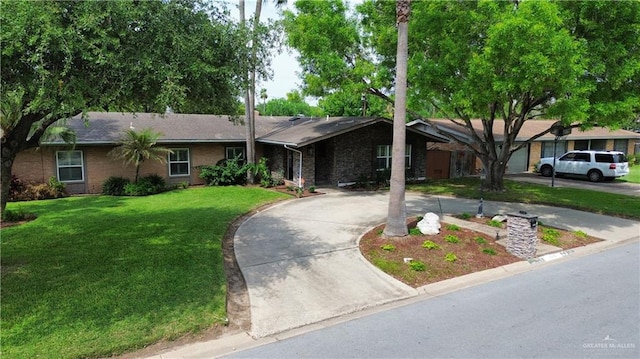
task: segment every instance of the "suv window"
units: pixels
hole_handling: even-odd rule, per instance
[[[590,154],[588,153],[577,153],[574,160],[577,161],[586,162],[590,162]]]
[[[614,156],[610,154],[595,154],[595,158],[596,162],[603,163],[614,163]]]
[[[570,152],[559,158],[560,161],[571,161],[575,159],[576,153]]]
[[[621,163],[626,162],[626,157],[622,154],[595,154],[596,162],[605,163]]]

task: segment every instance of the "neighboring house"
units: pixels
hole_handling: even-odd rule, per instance
[[[546,134],[513,154],[508,164],[507,173],[531,172],[535,164],[540,158],[554,156],[554,146],[556,147],[555,153],[559,156],[570,150],[578,149],[605,150],[613,150],[631,154],[637,153],[640,140],[640,133],[623,130],[611,130],[604,128],[596,128],[586,131],[574,128],[570,134],[559,138],[557,142],[554,134]],[[449,163],[448,168],[442,169],[440,177],[430,171],[427,176],[433,178],[445,178],[458,177],[476,174],[482,167],[482,163],[470,150],[459,144],[453,142],[444,144],[435,144],[429,148],[428,154],[432,157],[438,156],[439,160],[434,164],[428,160],[428,166],[442,168],[444,163]],[[528,120],[524,124],[516,139],[516,143],[524,142],[533,136],[550,128],[557,121],[553,120]],[[462,127],[455,125],[450,120],[438,119],[429,120],[442,130],[459,136],[468,137],[468,132]],[[493,127],[493,133],[498,146],[503,140],[504,121],[496,120]],[[423,121],[413,121],[407,125],[416,129],[432,128]],[[482,120],[472,120],[472,125],[481,137],[483,136]]]
[[[169,183],[187,182],[192,185],[205,183],[199,177],[199,166],[216,164],[219,160],[245,156],[245,127],[234,123],[228,116],[182,114],[116,113],[90,112],[87,124],[78,116],[68,121],[67,126],[75,130],[77,135],[76,145],[71,147],[60,142],[43,143],[41,147],[19,153],[14,163],[13,174],[25,182],[46,182],[52,175],[65,184],[70,193],[100,193],[103,181],[112,176],[134,179],[135,167],[107,155],[114,148],[125,130],[150,128],[162,134],[157,145],[169,148],[174,152],[168,156],[166,164],[151,160],[142,162],[139,175],[158,174],[166,178]],[[265,157],[272,172],[294,181],[303,178],[305,185],[338,185],[373,178],[391,166],[392,121],[382,118],[352,118],[334,117],[320,118],[259,116],[256,120],[256,158]],[[433,133],[407,127],[407,173],[409,177],[426,178],[427,142],[441,143],[447,140]]]

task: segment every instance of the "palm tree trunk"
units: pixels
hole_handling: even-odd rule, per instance
[[[384,236],[395,237],[407,236],[408,232],[406,221],[405,180],[406,123],[407,66],[408,60],[408,22],[410,10],[410,0],[397,0],[396,6],[398,26],[398,36],[396,70],[396,87],[394,109],[392,154],[391,179],[387,221],[384,231]]]

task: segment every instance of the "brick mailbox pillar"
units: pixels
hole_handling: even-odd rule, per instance
[[[536,216],[530,215],[522,211],[520,213],[514,214],[507,214],[507,243],[506,248],[508,252],[522,259],[529,259],[535,257],[536,253],[536,246],[538,241],[537,234],[537,227],[538,217]]]

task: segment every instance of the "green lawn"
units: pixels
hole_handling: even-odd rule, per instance
[[[541,185],[505,180],[506,191],[501,193],[491,192],[483,192],[484,200],[540,204],[571,208],[590,212],[640,220],[640,197],[630,196],[572,188],[560,187],[552,188],[546,185]],[[425,184],[407,185],[407,190],[413,190],[435,195],[445,195],[469,198],[480,198],[480,183],[478,178],[460,178],[454,179],[429,181]]]
[[[282,194],[257,188],[229,187],[204,187],[169,192],[147,197],[82,196],[55,200],[10,203],[8,209],[38,214],[37,220],[19,226],[2,229],[0,238],[2,271],[1,304],[2,321],[0,335],[3,358],[53,357],[58,358],[98,357],[126,352],[163,339],[172,339],[222,323],[225,318],[225,280],[222,261],[221,240],[230,223],[239,216],[261,204],[287,197]],[[506,181],[506,193],[483,193],[486,200],[547,204],[636,219],[640,219],[640,198],[592,191]],[[476,177],[411,185],[406,188],[431,194],[479,198],[479,181]]]
[[[621,181],[640,184],[640,165],[635,165],[630,167],[630,172],[629,174],[618,179],[615,181]]]
[[[285,197],[279,193],[258,188],[226,187],[204,187],[169,192],[147,197],[82,196],[56,200],[10,203],[8,209],[36,213],[37,220],[18,226],[1,229],[2,284],[1,289],[1,341],[3,358],[73,358],[106,356],[142,347],[147,344],[202,330],[225,321],[225,301],[226,291],[221,249],[221,240],[230,223],[236,218],[259,205]]]

